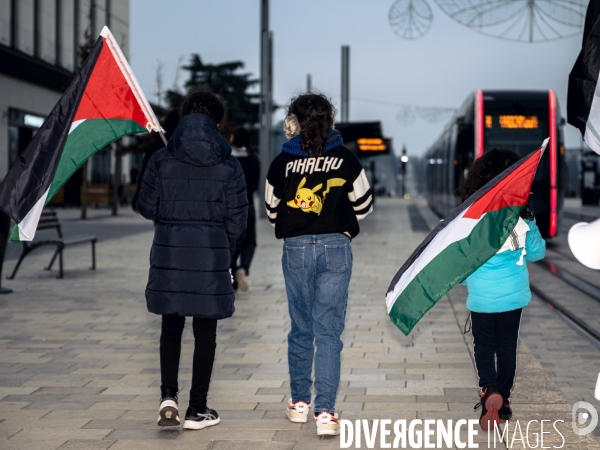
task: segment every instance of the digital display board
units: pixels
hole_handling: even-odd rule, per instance
[[[537,116],[513,115],[497,115],[499,116],[485,115],[485,127],[488,129],[492,128],[513,129],[538,129],[539,125],[539,121]]]
[[[375,152],[384,152],[387,150],[387,146],[383,138],[360,138],[356,140],[360,151]]]

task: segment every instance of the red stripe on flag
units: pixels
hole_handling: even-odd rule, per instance
[[[102,49],[84,92],[73,121],[85,119],[99,119],[97,118],[132,120],[145,128],[148,121],[132,90],[125,78],[111,51],[106,43],[105,38]]]
[[[535,174],[541,155],[542,149],[539,149],[528,157],[528,159],[501,180],[489,191],[472,204],[463,216],[465,218],[478,219],[485,213],[498,210],[511,206],[524,206],[528,199]]]

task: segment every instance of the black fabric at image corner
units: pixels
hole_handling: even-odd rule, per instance
[[[53,109],[28,146],[19,157],[15,164],[9,171],[0,185],[0,208],[19,224],[51,185],[57,167],[74,117],[90,76],[103,46],[103,38],[99,37],[80,71]]]
[[[567,122],[579,129],[583,136],[585,132],[588,119],[600,70],[600,1],[591,0],[588,6],[583,36],[582,49],[569,76],[567,102]]]
[[[183,117],[166,149],[159,150],[151,157],[143,178],[136,208],[143,217],[157,222],[150,257],[150,268],[146,294],[148,310],[153,313],[220,319],[232,316],[234,310],[234,297],[230,273],[230,261],[236,260],[241,248],[247,221],[248,202],[242,169],[235,157],[231,156],[231,148],[219,133],[216,125],[210,117],[200,114],[191,114]]]

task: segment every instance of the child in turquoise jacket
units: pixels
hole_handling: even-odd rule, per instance
[[[545,242],[542,238],[531,210],[527,204],[522,211],[518,222],[510,236],[500,250],[482,266],[461,283],[467,285],[468,293],[466,305],[471,314],[474,349],[475,368],[478,377],[481,402],[475,408],[482,407],[480,425],[485,430],[493,428],[495,420],[502,422],[512,418],[511,393],[516,373],[517,348],[522,308],[528,305],[532,299],[526,262],[540,261],[545,255]],[[494,148],[487,151],[479,158],[474,161],[466,177],[458,189],[463,201],[507,168],[520,159],[516,153],[509,149]]]

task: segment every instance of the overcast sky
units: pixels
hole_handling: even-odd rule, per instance
[[[271,0],[271,26],[274,36],[274,101],[284,105],[290,97],[306,88],[306,74],[311,73],[314,86],[333,98],[339,110],[340,78],[340,46],[351,46],[350,121],[382,120],[385,135],[393,136],[397,153],[405,143],[409,154],[422,154],[437,137],[446,123],[432,124],[418,118],[411,126],[404,126],[396,120],[397,107],[386,103],[457,108],[474,89],[552,89],[556,91],[563,116],[565,112],[568,75],[580,49],[581,35],[547,43],[528,44],[509,42],[480,34],[453,21],[431,0],[426,0],[433,11],[433,23],[427,35],[415,40],[405,40],[395,35],[388,23],[388,12],[394,0]],[[179,57],[187,62],[191,53],[198,53],[208,64],[242,59],[246,71],[259,76],[259,0],[131,0],[130,32],[131,36],[130,58],[133,69],[148,97],[155,102],[157,61],[163,64],[163,84],[166,89],[173,86]],[[580,146],[580,134],[569,125],[565,125],[567,147]],[[188,72],[180,71],[180,85],[187,79]],[[275,119],[283,118],[280,112]]]

